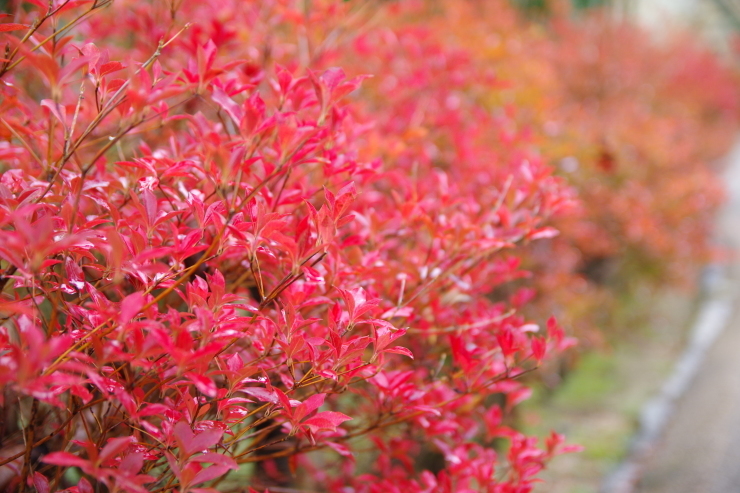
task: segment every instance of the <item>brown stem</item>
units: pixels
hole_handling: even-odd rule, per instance
[[[3,291],[7,283],[10,279],[10,275],[11,276],[17,271],[17,267],[13,265],[11,265],[6,269],[5,273],[1,276],[0,277],[0,294]]]
[[[32,405],[30,418],[25,431],[25,439],[26,445],[24,453],[25,456],[23,464],[19,489],[21,493],[25,491],[28,476],[31,466],[31,452],[34,447],[34,439],[35,425],[38,409],[38,400],[34,399]]]
[[[45,38],[30,50],[32,52],[37,50],[49,41],[54,39],[59,35],[69,30],[80,22],[86,17],[98,9],[112,3],[112,0],[106,0],[99,3],[95,2],[90,9],[82,14],[60,29],[55,31],[53,34]],[[30,29],[8,58],[11,59],[16,55],[21,45],[27,41],[40,27],[42,23],[55,14],[65,4],[61,4],[56,10],[48,12],[39,22]],[[23,56],[14,62],[0,69],[0,78],[23,61],[27,57]]]
[[[58,427],[47,435],[34,443],[33,444],[32,449],[41,445],[50,440],[60,432],[64,430],[67,425],[75,418],[79,416],[79,412],[89,407],[90,407],[106,401],[105,397],[91,402],[83,406],[74,413]],[[21,457],[25,454],[25,450],[15,455],[0,460],[0,466],[7,464]]]

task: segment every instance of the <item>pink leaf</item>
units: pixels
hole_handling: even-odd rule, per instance
[[[139,452],[134,452],[126,455],[120,462],[118,467],[119,471],[129,475],[134,475],[138,473],[142,468],[144,463],[144,457],[143,453]]]
[[[216,428],[207,429],[200,432],[193,438],[190,444],[193,450],[201,451],[206,450],[215,445],[220,441],[223,436],[223,431]]]
[[[546,239],[555,237],[559,235],[559,231],[557,229],[550,227],[545,227],[532,231],[528,236],[531,240],[542,239]]]
[[[126,68],[121,62],[115,61],[111,61],[113,62],[108,62],[101,65],[100,70],[100,76],[101,76]]]
[[[195,485],[199,484],[216,479],[224,475],[230,468],[225,466],[215,465],[201,470],[192,478],[191,484]]]
[[[94,493],[94,490],[92,486],[89,481],[85,478],[81,478],[77,485],[78,491],[78,493]]]
[[[412,359],[414,359],[413,353],[407,348],[400,346],[394,346],[396,347],[389,348],[384,350],[383,352],[393,353],[400,354],[407,356]]]
[[[315,394],[310,397],[303,402],[302,405],[305,406],[305,414],[307,415],[311,413],[323,405],[326,395],[327,394]]]
[[[213,380],[203,375],[193,372],[187,372],[185,375],[195,386],[199,391],[206,395],[210,397],[215,397],[217,392],[217,388]]]
[[[353,453],[350,450],[346,445],[334,442],[328,441],[327,440],[326,445],[344,457],[353,457]]]
[[[145,303],[145,296],[142,291],[137,291],[126,297],[121,303],[119,314],[119,322],[123,324],[128,322],[135,317],[136,317]]]
[[[33,483],[38,493],[50,493],[50,485],[48,479],[43,475],[38,472],[34,472],[33,477]]]
[[[541,336],[534,336],[531,341],[531,347],[534,358],[539,362],[543,359],[547,348],[547,343],[545,338]]]
[[[258,387],[248,387],[242,389],[242,391],[257,398],[261,401],[266,402],[270,402],[276,404],[280,401],[274,391],[270,391],[266,389]]]
[[[222,107],[231,118],[236,125],[239,125],[244,115],[242,108],[227,95],[223,90],[218,87],[214,87],[213,91],[212,98],[218,105]]]
[[[192,430],[189,424],[182,420],[174,425],[174,433],[179,445],[183,450],[187,456],[192,455],[197,452],[201,452],[207,450],[220,441],[223,434],[222,430],[213,428],[204,430],[196,434]]]
[[[89,466],[90,462],[87,460],[67,452],[53,452],[43,457],[42,461],[46,463],[66,467],[76,467],[85,468]]]
[[[66,130],[66,108],[62,105],[60,105],[54,101],[49,99],[45,99],[40,102],[41,106],[48,108],[51,113],[55,116]]]
[[[238,465],[234,459],[226,455],[221,454],[214,452],[209,452],[192,458],[191,461],[195,462],[204,463],[209,463],[221,465],[234,470],[238,469]]]
[[[303,425],[312,426],[321,429],[326,429],[333,430],[344,422],[353,419],[343,413],[328,411],[317,413],[314,417],[310,418],[302,423]]]
[[[440,410],[430,406],[422,405],[417,405],[415,406],[410,406],[409,409],[411,409],[421,411],[428,413],[433,414],[436,416],[441,416],[442,414]]]
[[[109,460],[119,456],[122,452],[126,450],[135,439],[131,436],[126,437],[110,438],[107,443],[100,453],[99,460],[100,464],[104,464]]]

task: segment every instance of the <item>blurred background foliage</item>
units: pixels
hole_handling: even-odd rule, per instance
[[[717,257],[708,241],[715,211],[723,196],[716,163],[735,139],[740,111],[738,72],[689,33],[674,33],[657,43],[652,34],[630,22],[610,16],[611,0],[507,0],[515,9],[500,0],[440,0],[421,2],[377,2],[398,7],[401,14],[375,16],[367,25],[388,25],[402,40],[419,36],[419,45],[453,47],[481,71],[465,68],[480,79],[469,79],[451,97],[474,97],[482,109],[499,116],[511,132],[492,137],[490,146],[503,155],[513,142],[535,148],[577,191],[583,205],[578,214],[557,224],[562,236],[533,244],[523,266],[535,279],[533,319],[543,320],[552,313],[581,340],[580,348],[536,375],[534,398],[517,418],[540,434],[554,427],[588,446],[586,454],[558,459],[546,488],[548,492],[595,491],[602,475],[621,457],[641,403],[658,387],[683,343],[695,297],[694,282],[703,264]],[[347,52],[349,59],[331,58],[331,62],[378,76],[366,82],[360,96],[366,104],[388,105],[392,98],[382,92],[384,61]],[[433,142],[442,150],[450,144],[427,134],[435,124],[422,121],[412,134],[399,136],[398,149]],[[725,19],[740,26],[740,0],[706,0],[724,13]],[[503,299],[523,296],[514,281],[494,295]],[[392,147],[377,150],[393,162]],[[408,57],[409,71],[424,60]],[[430,41],[417,33],[423,30],[434,34]],[[439,61],[452,56],[440,49]],[[8,0],[0,0],[0,10],[5,10]],[[495,83],[482,83],[491,75]]]
[[[697,297],[696,278],[705,264],[722,257],[710,241],[715,212],[723,200],[719,161],[735,141],[740,113],[740,79],[732,51],[721,56],[700,37],[699,30],[683,30],[663,19],[660,32],[650,32],[626,14],[644,7],[637,2],[598,0],[508,0],[508,6],[499,1],[420,1],[404,17],[386,22],[436,34],[432,38],[456,48],[481,69],[480,78],[459,89],[460,97],[475,97],[483,109],[500,115],[512,131],[490,141],[502,155],[510,143],[532,145],[576,190],[583,205],[579,213],[558,222],[561,236],[533,244],[523,265],[537,285],[532,319],[541,319],[552,313],[580,339],[580,347],[531,379],[538,390],[518,419],[538,435],[555,428],[587,446],[586,453],[557,460],[542,490],[550,493],[597,492],[601,479],[624,454],[642,404],[659,387],[683,347]],[[494,294],[502,299],[520,295],[516,281]],[[382,76],[366,84],[368,101]],[[486,73],[499,80],[495,87],[483,87]],[[715,8],[711,1],[702,3],[701,8]],[[413,146],[414,138],[407,138],[403,144]]]
[[[547,0],[510,0],[516,7],[529,14],[541,15],[550,13],[551,2]],[[571,0],[572,5],[576,10],[581,10],[609,5],[612,2],[609,0]]]

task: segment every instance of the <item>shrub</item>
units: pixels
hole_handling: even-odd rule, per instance
[[[683,34],[667,35],[659,42],[638,27],[598,12],[573,16],[565,2],[551,1],[550,22],[523,22],[505,2],[449,1],[407,4],[406,10],[384,19],[383,26],[392,26],[394,43],[401,45],[414,36],[427,47],[435,43],[458,55],[455,67],[443,66],[423,86],[441,87],[453,102],[463,97],[474,98],[477,114],[494,115],[501,121],[502,136],[485,141],[496,164],[513,149],[529,149],[575,189],[581,206],[552,222],[562,234],[533,244],[521,255],[523,268],[533,273],[529,286],[536,288],[537,297],[525,308],[540,317],[552,312],[587,346],[600,345],[605,334],[612,340],[619,336],[612,317],[641,286],[690,286],[702,263],[711,259],[710,237],[713,217],[724,195],[714,162],[728,149],[736,135],[738,110],[737,77],[721,60],[693,37]],[[393,47],[387,61],[372,72],[396,76],[398,66],[410,74],[423,73],[430,59],[413,52],[401,62],[403,50]],[[430,104],[410,94],[423,92],[407,80],[405,84],[378,86],[382,105],[398,100],[399,87],[411,87],[407,99],[423,109]],[[417,111],[417,120],[434,129],[440,111]],[[488,86],[459,68],[461,61],[489,77]],[[454,123],[466,135],[475,123]],[[362,52],[363,65],[371,57]]]
[[[554,454],[569,450],[555,433],[541,446],[504,423],[510,409],[529,394],[517,378],[535,369],[546,354],[572,344],[553,318],[541,327],[521,314],[531,296],[527,290],[503,297],[490,294],[509,281],[526,277],[520,266],[523,245],[556,234],[546,221],[572,207],[572,192],[524,140],[512,139],[506,119],[479,110],[475,91],[495,91],[497,83],[471,63],[467,54],[421,37],[402,38],[408,58],[424,56],[427,64],[397,80],[401,86],[387,107],[355,98],[363,76],[349,78],[334,65],[340,56],[341,39],[362,15],[362,6],[326,0],[296,9],[285,2],[34,1],[15,4],[12,22],[0,25],[8,47],[2,66],[2,175],[0,179],[0,316],[0,381],[3,385],[2,474],[6,489],[49,491],[190,491],[317,487],[330,491],[529,491],[539,471]],[[369,53],[383,57],[395,48],[378,40]]]
[[[8,47],[0,66],[0,375],[3,421],[0,431],[0,486],[10,490],[67,491],[232,491],[303,488],[342,492],[527,492],[549,459],[572,448],[556,433],[542,443],[515,430],[514,407],[530,394],[525,376],[574,343],[553,317],[593,341],[605,307],[634,279],[691,278],[695,261],[707,256],[706,229],[720,190],[706,163],[727,147],[736,125],[737,102],[731,75],[710,55],[683,38],[658,46],[632,27],[595,16],[572,21],[555,1],[550,24],[522,22],[507,2],[407,1],[397,3],[246,1],[37,0],[11,3],[12,16],[0,28]],[[628,268],[643,258],[650,268]]]

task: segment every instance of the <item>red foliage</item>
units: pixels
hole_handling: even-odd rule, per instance
[[[17,19],[33,26],[23,39],[6,35],[12,47],[2,69],[4,162],[0,188],[0,254],[3,264],[2,380],[5,412],[23,415],[23,423],[5,430],[4,443],[27,444],[5,454],[4,466],[18,469],[14,489],[33,482],[40,491],[69,487],[71,466],[82,472],[77,492],[102,484],[112,491],[197,491],[208,485],[229,489],[229,471],[251,476],[253,486],[318,483],[330,491],[528,491],[546,461],[562,448],[556,436],[541,450],[535,441],[501,424],[504,414],[529,393],[515,378],[534,369],[547,352],[569,343],[553,322],[546,336],[529,336],[539,330],[505,301],[486,298],[495,287],[519,276],[518,244],[551,235],[543,222],[570,204],[570,192],[543,162],[521,145],[499,155],[485,140],[504,131],[500,119],[480,113],[470,99],[450,108],[448,79],[433,80],[445,69],[433,61],[400,83],[425,87],[426,96],[411,100],[406,89],[380,111],[347,99],[363,80],[330,67],[332,34],[351,18],[350,7],[318,1],[308,13],[277,3],[232,2],[170,4],[87,2],[36,7]],[[451,53],[460,89],[488,83],[462,55]],[[430,137],[398,138],[418,131],[420,103],[439,113]],[[370,443],[380,452],[374,467],[352,457]],[[507,456],[498,459],[492,442],[501,437],[511,441]],[[439,456],[444,465],[429,473],[429,460],[413,460],[418,454]],[[417,44],[408,48],[445,54],[442,46]],[[393,56],[380,39],[373,52]],[[34,462],[42,446],[52,451]],[[49,38],[55,25],[67,30]],[[433,150],[442,138],[449,149]],[[180,18],[195,22],[185,30]]]
[[[404,9],[424,9],[424,2],[376,8],[326,0],[297,8],[284,1],[153,2],[59,1],[18,8],[12,20],[31,27],[2,34],[9,48],[0,68],[0,173],[0,379],[4,420],[0,466],[6,488],[44,491],[201,491],[288,486],[347,492],[528,492],[548,459],[570,449],[556,433],[542,445],[508,426],[510,409],[530,394],[518,378],[573,342],[552,317],[542,329],[523,314],[536,295],[529,287],[505,292],[512,281],[526,282],[536,254],[528,245],[552,241],[557,233],[549,224],[574,207],[573,191],[555,172],[538,134],[518,123],[516,107],[494,102],[511,87],[482,63],[478,51],[402,22]],[[397,20],[375,28],[377,18]]]
[[[511,140],[535,150],[541,160],[552,165],[576,189],[581,205],[576,212],[557,218],[553,224],[562,234],[536,243],[523,257],[523,267],[534,273],[532,281],[539,294],[534,302],[541,314],[554,313],[585,342],[600,340],[600,331],[609,326],[611,309],[639,283],[687,284],[712,254],[708,242],[714,214],[724,195],[712,162],[723,155],[736,136],[739,105],[736,76],[695,39],[687,36],[667,36],[658,43],[634,25],[597,13],[573,19],[566,11],[554,14],[549,25],[523,22],[500,2],[450,1],[435,3],[433,8],[414,8],[396,24],[407,37],[425,35],[466,55],[469,64],[485,68],[499,80],[498,89],[455,91],[475,96],[479,112],[499,116],[510,140],[488,140],[499,156],[507,150]],[[562,10],[566,2],[552,1],[553,11]]]

